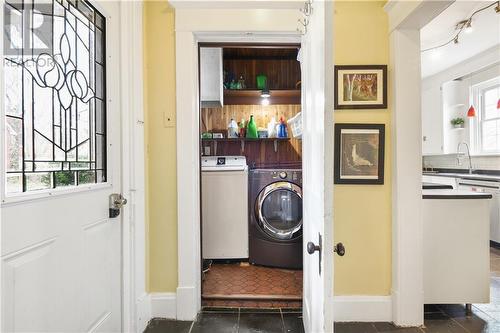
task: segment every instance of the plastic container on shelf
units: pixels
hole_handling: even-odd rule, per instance
[[[301,139],[302,135],[302,120],[301,111],[294,116],[295,117],[289,118],[287,122],[292,132],[293,137],[296,138]]]

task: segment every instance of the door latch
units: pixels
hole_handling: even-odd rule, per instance
[[[124,198],[121,194],[117,193],[114,193],[109,196],[110,203],[109,201],[109,217],[112,218],[118,217],[120,215],[120,211],[123,206],[127,204],[127,199]]]

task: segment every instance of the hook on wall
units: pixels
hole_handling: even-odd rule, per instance
[[[301,32],[302,34],[306,34],[307,32],[307,27],[309,23],[309,20],[306,18],[302,18],[304,19],[298,19],[298,21],[302,26],[301,28],[297,28],[297,31]]]
[[[304,7],[299,9],[301,13],[307,17],[311,15],[312,13],[312,0],[308,0],[304,3]]]
[[[309,18],[312,14],[313,9],[312,4],[313,0],[308,0],[304,3],[304,7],[299,9],[303,16],[303,18],[302,19],[298,19],[298,22],[303,26],[298,28],[297,27],[297,31],[301,33],[303,35],[307,33],[307,27],[309,23]]]

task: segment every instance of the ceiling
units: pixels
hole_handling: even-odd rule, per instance
[[[435,74],[474,56],[496,45],[500,45],[500,14],[496,14],[493,6],[473,16],[471,32],[462,31],[458,44],[451,43],[444,47],[434,50],[422,53],[421,63],[422,77],[426,77]],[[456,1],[451,5],[421,30],[421,46],[422,50],[442,44],[452,39],[456,33],[455,27],[458,22],[468,18],[476,10],[493,3],[493,1]]]

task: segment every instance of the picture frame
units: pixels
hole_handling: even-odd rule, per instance
[[[334,109],[338,110],[349,109],[387,109],[387,65],[339,65],[334,67],[334,84],[335,88],[334,99]]]
[[[366,184],[379,185],[384,184],[385,133],[385,124],[366,124],[336,123],[335,128],[334,157],[334,184]]]

